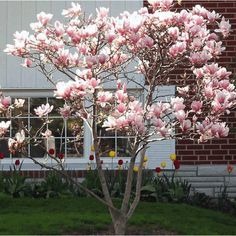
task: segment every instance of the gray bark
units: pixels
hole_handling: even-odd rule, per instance
[[[123,214],[120,212],[112,210],[110,210],[110,211],[112,218],[113,225],[114,229],[115,235],[125,235],[126,228],[127,222],[127,217]]]

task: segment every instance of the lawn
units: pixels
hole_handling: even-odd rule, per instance
[[[29,199],[25,198],[19,199],[14,199],[1,195],[0,198],[0,234],[88,234],[111,233],[111,221],[108,213],[105,207],[92,198],[75,198],[41,199]],[[195,207],[183,204],[159,203],[148,203],[142,202],[129,223],[128,228],[128,233],[137,234],[221,234],[236,234],[236,217],[219,212]]]

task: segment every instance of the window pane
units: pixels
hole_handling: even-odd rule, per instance
[[[46,129],[51,129],[53,136],[48,144],[47,139],[43,139],[40,133],[37,134],[37,142],[28,146],[29,150],[26,150],[30,156],[35,157],[46,157],[47,151],[51,148],[55,149],[55,155],[62,153],[65,155],[66,152],[69,157],[83,157],[83,139],[75,141],[74,137],[79,135],[83,138],[83,123],[82,119],[77,118],[63,119],[58,112],[59,107],[63,107],[64,101],[59,99],[53,98],[21,98],[25,100],[24,106],[22,108],[16,109],[12,112],[11,127],[8,132],[7,137],[14,137],[16,133],[23,129],[25,130],[26,136],[28,136],[27,129],[30,133],[31,137],[35,136],[37,132],[43,125],[44,119],[36,117],[34,109],[48,102],[49,104],[54,106],[53,112],[48,116],[53,116],[51,123],[46,124],[43,128],[41,132],[45,132]],[[7,141],[2,138],[0,141],[0,152],[4,152],[4,156],[23,157],[21,153],[10,154],[7,145]],[[0,115],[0,121],[6,121],[9,119]],[[65,144],[66,137],[68,140],[67,144]],[[16,100],[13,98],[13,102]],[[67,147],[67,150],[64,148]]]
[[[28,119],[26,118],[12,118],[11,121],[12,133],[12,137],[14,137],[16,133],[22,130],[22,129],[24,130],[28,130]],[[28,135],[26,131],[25,133],[26,137]]]
[[[55,118],[49,125],[48,123],[48,128],[52,131],[52,135],[56,137],[60,137],[65,136],[65,129],[64,120],[59,118]]]
[[[32,116],[36,116],[35,113],[34,109],[42,105],[42,104],[46,104],[47,102],[46,103],[46,98],[31,98],[30,101],[30,112]]]
[[[67,139],[67,157],[83,157],[83,139],[79,140],[73,139]]]
[[[38,139],[36,144],[34,145],[30,145],[30,156],[33,157],[45,157],[46,154],[45,149],[46,145],[45,147],[45,141],[42,139]]]
[[[106,131],[106,128],[104,128],[100,125],[97,126],[98,137],[107,137],[105,136],[112,137],[113,136],[114,138],[115,134],[115,130],[112,130]]]
[[[33,145],[30,145],[30,155],[33,157],[47,157],[47,152],[51,149],[55,150],[55,154],[53,155],[57,156],[60,152],[61,153],[65,154],[65,139],[63,138],[58,138],[52,137],[48,139],[40,139],[40,137],[37,141],[37,144]]]
[[[48,98],[48,103],[49,103],[51,107],[52,104],[54,108],[53,109],[51,113],[49,113],[49,116],[61,116],[59,113],[59,108],[62,107],[63,107],[64,103],[64,101],[60,99],[52,98]]]
[[[19,151],[15,151],[14,153],[11,153],[11,156],[14,158],[24,158],[28,156],[28,146],[24,146],[24,150],[23,148],[22,150],[18,152]]]
[[[4,157],[4,158],[9,157],[10,157],[10,153],[8,147],[8,141],[5,139],[0,139],[0,152],[3,153]]]
[[[101,146],[101,151],[100,155],[104,157],[108,157],[109,156],[109,152],[111,151],[115,151],[115,138],[101,138],[100,141],[101,139],[100,148]]]
[[[37,131],[41,128],[43,124],[43,120],[39,118],[31,118],[30,121],[30,132],[31,136],[35,135]],[[45,125],[44,129],[44,131],[46,127]]]
[[[57,154],[61,153],[65,154],[65,138],[55,138],[55,145],[56,153],[54,154],[59,155]]]
[[[75,119],[71,118],[67,120],[67,137],[76,137],[78,134],[81,138],[83,131],[83,120],[78,118]]]
[[[117,141],[117,156],[120,157],[130,157],[131,155],[131,148],[130,143],[134,141],[133,138],[118,138]]]
[[[28,108],[28,98],[16,98],[19,99],[24,99],[25,101],[23,107],[19,108],[13,109],[12,114],[13,117],[17,116],[21,116],[26,117],[28,116],[28,111],[29,113]],[[12,101],[13,102],[15,101],[15,97]]]

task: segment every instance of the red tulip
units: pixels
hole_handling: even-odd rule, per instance
[[[174,160],[173,163],[176,170],[180,168],[180,161],[178,160]]]
[[[156,167],[155,171],[158,173],[162,172],[161,171],[161,168],[160,167]]]
[[[49,149],[48,153],[51,155],[54,155],[55,154],[55,150],[53,149]]]
[[[58,156],[59,159],[63,159],[64,158],[64,154],[63,153],[59,153]]]
[[[123,165],[123,160],[121,158],[118,162],[118,165],[121,165],[119,166]]]
[[[2,153],[0,153],[0,159],[3,159],[4,158],[4,154]]]
[[[15,164],[16,166],[20,165],[20,160],[18,158],[16,161],[15,159]]]
[[[228,173],[230,174],[233,170],[233,166],[230,164],[228,164],[227,169]]]
[[[91,154],[89,157],[89,160],[92,161],[94,160],[94,155]]]

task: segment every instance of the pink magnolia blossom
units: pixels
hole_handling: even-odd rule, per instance
[[[53,104],[51,107],[48,102],[46,105],[43,104],[35,109],[34,110],[36,115],[40,117],[40,118],[49,114],[53,109]]]
[[[32,65],[32,61],[28,58],[27,57],[22,65],[24,67],[30,67]]]
[[[106,33],[106,39],[110,45],[116,37],[115,33],[110,31],[111,32]]]
[[[172,57],[175,57],[179,55],[184,53],[185,51],[186,53],[186,43],[182,42],[178,42],[175,44],[171,47],[170,46],[169,52]]]
[[[72,2],[71,5],[72,7],[67,10],[63,10],[62,12],[62,16],[63,15],[66,17],[72,17],[79,16],[81,13],[81,6],[77,3]]]
[[[143,120],[143,116],[139,114],[137,114],[133,112],[128,115],[128,120],[126,120],[130,123],[128,124],[131,125],[135,131],[139,133],[143,133],[145,129],[144,123]]]
[[[25,100],[26,99],[15,99],[14,104],[14,105],[16,108],[20,108],[24,106]]]
[[[121,103],[122,103],[126,102],[127,98],[127,93],[122,90],[118,90],[115,95],[117,99],[118,102]]]
[[[10,106],[11,102],[11,98],[9,96],[7,97],[3,97],[1,98],[0,96],[0,109],[6,109]]]
[[[99,18],[103,19],[107,17],[109,12],[109,9],[104,7],[100,7],[99,9],[96,9],[97,14],[98,18]]]
[[[170,106],[170,104],[169,103],[165,103],[159,102],[155,104],[154,104],[150,107],[148,116],[151,118],[154,117],[159,118],[169,110]]]
[[[231,96],[235,97],[235,93],[231,95],[232,94],[225,90],[221,91],[219,91],[216,95],[212,103],[213,112],[218,113],[224,112],[229,113],[229,111],[228,109],[232,107],[234,103],[232,102],[231,101]]]
[[[120,117],[116,119],[116,128],[118,129],[122,129],[128,126],[129,124],[129,120],[124,116],[120,116]]]
[[[72,88],[74,84],[74,83],[70,81],[68,82],[58,82],[56,85],[56,91],[54,91],[54,95],[58,98],[69,99],[71,96]]]
[[[14,34],[15,40],[15,42],[21,42],[19,41],[26,42],[27,42],[29,37],[29,32],[28,31],[24,31],[24,30],[20,32],[16,31]]]
[[[183,96],[187,95],[189,91],[189,85],[188,85],[184,87],[177,87],[177,89],[178,93],[182,95]]]
[[[192,53],[191,52],[190,57],[189,59],[192,64],[194,64],[201,65],[206,63],[212,58],[211,54],[210,54],[205,51],[202,52]]]
[[[212,99],[215,95],[215,93],[212,88],[211,86],[205,86],[203,92],[203,93],[208,99]]]
[[[52,131],[48,129],[43,133],[43,131],[41,134],[43,137],[48,138],[52,136]]]
[[[133,112],[138,115],[142,114],[143,112],[142,104],[138,101],[133,101],[132,103],[131,101],[128,105],[129,109]]]
[[[171,130],[164,126],[160,128],[157,128],[157,130],[158,134],[162,136],[163,137],[167,137],[169,135],[170,131]]]
[[[226,37],[228,36],[231,29],[231,25],[230,25],[229,21],[226,21],[224,16],[219,24],[219,29],[216,29],[215,32],[219,32],[222,33],[223,36]]]
[[[208,51],[209,53],[210,51],[210,54],[216,57],[217,56],[222,54],[222,53],[226,48],[221,46],[222,44],[222,42],[216,42],[212,40],[207,42],[206,41],[206,45],[203,49]]]
[[[88,84],[92,87],[92,94],[94,91],[94,89],[99,88],[100,80],[101,79],[90,78],[92,79],[88,80]]]
[[[60,21],[55,21],[54,25],[55,29],[56,36],[58,36],[58,37],[63,35],[65,31],[64,26]]]
[[[186,119],[187,115],[184,110],[178,110],[178,111],[174,113],[179,122],[181,123]]]
[[[172,4],[173,4],[173,0],[148,0],[148,1],[152,6],[155,11],[158,7],[159,8],[164,11],[167,10],[169,10]]]
[[[160,129],[161,128],[165,127],[166,126],[166,122],[159,118],[157,120],[156,118],[153,122],[153,123],[156,127]]]
[[[116,119],[112,116],[108,116],[106,120],[104,121],[103,126],[103,127],[108,128],[105,130],[110,130],[116,128]]]
[[[174,39],[178,39],[180,32],[179,33],[179,28],[177,27],[170,27],[168,30],[169,35]]]
[[[229,130],[229,128],[227,127],[225,122],[221,123],[217,123],[212,125],[210,130],[213,136],[219,138],[228,136]]]
[[[127,110],[127,108],[125,104],[121,103],[116,107],[116,108],[118,112],[122,114],[123,113]]]
[[[216,76],[220,79],[228,79],[229,77],[232,73],[233,72],[228,72],[225,67],[220,67],[222,68],[218,68],[220,69],[216,72]]]
[[[8,130],[10,126],[11,122],[10,121],[6,121],[5,123],[5,121],[1,121],[0,124],[0,137],[4,135]]]
[[[200,113],[201,111],[202,105],[203,105],[202,101],[193,101],[191,104],[191,111],[195,113]]]
[[[188,119],[186,120],[184,120],[182,121],[180,126],[183,132],[185,132],[189,130],[192,126],[192,124],[190,120]]]
[[[21,148],[23,144],[25,141],[25,134],[24,130],[19,131],[21,132],[16,133],[15,137],[14,139],[10,138],[8,139],[8,143],[9,151],[12,153],[16,153],[14,152]]]
[[[48,22],[52,19],[53,15],[51,14],[47,14],[44,12],[39,12],[41,13],[37,14],[37,18],[40,23],[45,26],[47,23],[48,25]]]
[[[21,132],[16,133],[15,138],[18,144],[22,144],[25,140],[25,134],[24,130],[21,130]]]
[[[65,104],[64,105],[61,109],[60,107],[59,111],[60,115],[64,116],[62,117],[65,118],[69,118],[69,117],[71,114],[71,107]]]
[[[104,64],[106,62],[107,58],[108,57],[104,54],[100,54],[98,57],[98,60],[100,64]]]
[[[99,91],[98,94],[97,98],[98,96],[97,103],[98,103],[102,106],[100,107],[104,107],[109,103],[113,96],[112,93],[111,93],[107,91],[103,92],[105,91]]]
[[[185,109],[185,105],[183,104],[184,100],[183,98],[177,97],[175,98],[171,98],[171,104],[173,108],[174,111],[177,112],[181,110],[184,110]]]

